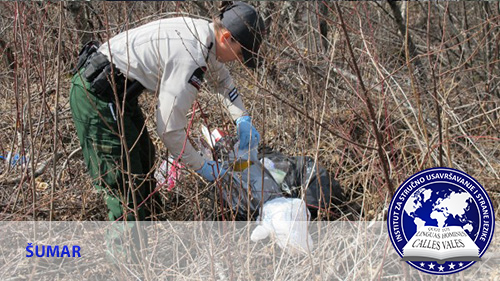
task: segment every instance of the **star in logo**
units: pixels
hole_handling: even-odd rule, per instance
[[[431,263],[427,266],[429,266],[429,269],[434,269],[434,265],[435,264]]]
[[[420,263],[420,267],[424,267],[425,264],[422,262]]]
[[[442,265],[438,267],[439,271],[443,271],[444,269],[444,267]]]
[[[458,265],[460,266],[458,267],[462,267],[463,265],[463,263],[461,261]]]
[[[454,269],[455,268],[455,264],[453,262],[449,264],[449,269]]]

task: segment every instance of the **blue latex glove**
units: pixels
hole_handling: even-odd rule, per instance
[[[203,166],[198,170],[196,170],[196,172],[208,181],[212,182],[216,179],[225,174],[226,170],[222,168],[222,164],[218,164],[218,169],[216,161],[206,160]]]
[[[238,135],[239,139],[239,149],[245,151],[249,150],[249,143],[251,149],[257,148],[260,140],[260,135],[256,129],[252,124],[250,116],[242,116],[236,120],[237,130]]]

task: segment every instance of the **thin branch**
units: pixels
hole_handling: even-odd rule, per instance
[[[58,149],[58,127],[59,115],[58,110],[60,89],[61,75],[61,56],[62,32],[63,14],[64,16],[62,2],[59,2],[59,30],[58,37],[57,62],[57,72],[56,93],[54,109],[54,122],[53,145],[53,153],[56,154]],[[49,221],[52,221],[54,213],[54,196],[55,190],[57,183],[57,161],[56,157],[53,157],[53,183],[51,187]]]
[[[381,134],[376,123],[376,115],[368,92],[365,86],[359,69],[357,63],[356,58],[352,49],[350,40],[346,25],[344,21],[342,12],[337,2],[334,3],[334,4],[338,13],[341,24],[342,29],[346,38],[347,44],[348,49],[352,60],[352,65],[358,78],[359,83],[366,103],[370,119],[370,122],[374,131],[375,136],[377,144],[377,149],[387,185],[389,191],[392,196],[394,194],[394,190],[392,182],[390,178],[389,171],[389,164],[385,153],[383,147]]]

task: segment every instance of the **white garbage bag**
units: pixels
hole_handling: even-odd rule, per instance
[[[295,198],[289,198],[279,197],[264,203],[262,212],[258,219],[260,223],[254,230],[251,235],[251,240],[256,242],[269,236],[276,241],[280,248],[293,253],[300,253],[304,254],[313,250],[313,242],[311,236],[308,231],[308,227],[310,214],[303,200]]]

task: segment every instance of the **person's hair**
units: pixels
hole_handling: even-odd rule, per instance
[[[213,19],[214,29],[216,33],[217,33],[222,30],[227,29],[218,15],[216,16],[214,16]]]

